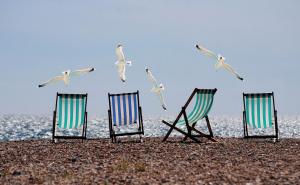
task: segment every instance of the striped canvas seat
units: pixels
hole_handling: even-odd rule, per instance
[[[82,95],[78,95],[60,94],[58,97],[57,107],[57,111],[58,127],[60,128],[67,129],[71,129],[75,128],[82,127],[84,123],[86,108],[86,99],[87,97]]]
[[[112,140],[112,142],[116,142],[116,136],[133,135],[140,135],[140,139],[141,139],[141,135],[144,134],[143,125],[142,114],[142,110],[139,103],[139,91],[131,93],[115,94],[108,94],[109,103],[109,107],[108,114],[109,122],[110,136]]]
[[[273,107],[272,95],[270,94],[253,94],[251,95],[245,96],[245,112],[246,120],[247,124],[253,127],[254,128],[263,128],[272,127],[273,123],[272,119],[274,110]]]
[[[163,123],[170,127],[170,128],[163,140],[164,141],[166,141],[170,135],[173,130],[173,129],[177,131],[185,136],[183,140],[185,140],[189,138],[197,142],[200,142],[197,137],[204,137],[210,140],[215,142],[216,141],[213,137],[213,133],[210,124],[208,116],[208,114],[213,104],[214,94],[216,93],[217,89],[201,89],[195,88],[191,95],[188,99],[186,103],[182,108],[182,109],[173,123],[170,123],[164,120],[162,120],[162,124]],[[199,130],[200,129],[195,128],[196,125],[199,120],[203,119],[204,117],[205,119],[209,133],[209,134],[204,133]],[[191,103],[194,98],[196,96],[194,105],[192,110],[188,113],[187,114],[187,109]],[[184,129],[184,125],[185,127],[187,129]]]
[[[261,93],[243,94],[244,110],[243,115],[244,137],[245,138],[276,138],[277,141],[278,139],[278,133],[277,112],[275,108],[274,95],[273,91],[272,93]],[[275,134],[270,135],[266,135],[266,133],[262,134],[261,131],[266,131],[270,132],[270,130],[274,130]],[[252,128],[251,135],[249,135],[248,128],[248,126]],[[274,124],[275,128],[273,126]],[[271,128],[269,129],[266,128]],[[255,135],[252,134],[257,134]]]
[[[128,125],[137,124],[138,120],[138,99],[137,94],[124,94],[120,95],[111,95],[110,98],[112,114],[113,125],[116,126],[124,126]]]
[[[189,113],[187,118],[189,123],[192,124],[204,118],[209,112],[211,108],[213,103],[214,95],[213,90],[202,90],[204,91],[200,91],[194,96],[196,96],[196,100],[193,108],[191,112]],[[184,119],[182,118],[178,123],[179,125],[183,125],[186,123]]]
[[[87,121],[87,113],[86,109],[87,103],[87,94],[63,94],[57,93],[56,100],[55,108],[53,116],[53,121],[52,140],[54,141],[57,139],[86,139]],[[82,130],[81,134],[78,134],[78,129]]]

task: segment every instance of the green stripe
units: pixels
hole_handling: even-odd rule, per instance
[[[266,113],[266,99],[264,96],[262,100],[263,106],[263,122],[264,128],[267,128]]]
[[[190,124],[194,123],[198,121],[204,117],[208,114],[212,106],[213,100],[213,94],[207,93],[197,93],[196,100],[196,102],[193,109],[189,114],[188,116],[188,120]],[[185,124],[185,120],[183,119],[182,119],[177,123],[181,125]]]
[[[189,119],[193,116],[191,115],[194,115],[196,110],[197,110],[198,105],[200,102],[201,101],[198,94],[196,94],[196,102],[194,107],[192,111],[188,116],[188,120]]]
[[[193,118],[192,116],[189,120],[189,123],[192,123],[190,124],[194,123],[195,118],[199,115],[199,113],[201,110],[202,105],[205,100],[205,97],[203,96],[204,95],[199,93],[200,99],[199,103],[193,116]]]
[[[82,102],[82,113],[80,126],[82,126],[84,122],[85,108],[85,97],[83,97]]]
[[[199,118],[199,115],[200,117],[202,110],[203,112],[203,109],[207,103],[207,99],[206,94],[200,94],[203,96],[203,100],[200,105],[197,113],[190,122],[192,123],[196,122]]]
[[[256,103],[257,111],[257,118],[258,128],[261,128],[260,113],[260,100],[259,95],[257,98],[256,96],[257,103],[256,101],[257,105]]]
[[[201,101],[201,95],[200,97],[198,93],[197,92],[196,98],[196,102],[191,113],[189,113],[188,118],[187,117],[188,121],[194,116],[194,115],[198,109],[199,105],[199,104]],[[183,117],[178,123],[180,125],[184,125],[185,123],[185,121]]]
[[[58,124],[59,128],[62,128],[62,97],[60,96],[58,97],[59,101],[59,109]]]
[[[254,98],[251,98],[251,108],[252,116],[251,114],[252,118],[252,121],[251,119],[253,127],[256,128],[255,121],[255,111],[254,107],[255,109]]]
[[[250,125],[250,116],[249,103],[249,99],[246,95],[245,102],[245,107],[246,111],[245,109],[246,113],[246,120],[249,125]]]
[[[73,103],[73,99],[74,99],[71,95],[70,102],[70,123],[69,127],[70,129],[73,128],[73,110],[74,112]]]
[[[66,95],[64,99],[65,99],[65,104],[64,102],[65,107],[63,108],[65,108],[64,113],[64,128],[66,129],[67,128],[68,116],[68,95]]]
[[[213,102],[213,96],[211,93],[209,96],[209,103],[206,108],[205,111],[201,117],[201,119],[206,116],[207,116],[212,106]]]
[[[272,107],[271,98],[269,95],[268,100],[268,109],[269,123],[269,127],[272,127]]]
[[[212,96],[214,95],[210,94],[208,96],[208,103],[206,107],[205,108],[205,109],[202,114],[200,118],[201,119],[207,115],[210,108],[212,104]]]
[[[76,95],[76,117],[75,124],[75,128],[78,128],[79,116],[79,95]]]

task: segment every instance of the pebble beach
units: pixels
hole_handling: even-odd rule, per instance
[[[141,144],[134,138],[126,138],[121,138],[121,142],[112,144],[109,139],[75,140],[70,141],[62,140],[56,144],[47,139],[0,142],[0,184],[248,184],[300,184],[300,155],[299,151],[300,145],[300,139],[281,139],[276,143],[271,140],[247,140],[236,138],[217,138],[217,143],[202,139],[200,144],[189,141],[181,142],[182,138],[172,137],[166,142],[162,142],[162,138],[156,137],[144,138]]]

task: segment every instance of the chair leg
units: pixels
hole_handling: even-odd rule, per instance
[[[208,129],[211,137],[213,137],[213,134],[210,123],[208,116],[205,116],[205,117],[207,124]]]
[[[174,129],[184,135],[188,137],[198,143],[200,143],[200,141],[193,136],[188,134],[182,130],[165,121],[163,120],[162,122],[170,127],[171,127],[172,131]]]
[[[140,141],[142,144],[143,140],[142,142],[142,137],[143,136],[139,135],[140,137]]]
[[[192,134],[190,126],[187,127],[189,128],[187,128],[190,135]],[[196,122],[194,123],[193,123],[191,127],[194,128],[197,122]],[[186,141],[188,137],[186,135],[183,140],[184,141]]]

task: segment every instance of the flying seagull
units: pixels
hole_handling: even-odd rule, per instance
[[[95,68],[84,68],[86,69],[82,69],[73,71],[69,70],[62,72],[63,75],[57,76],[51,79],[46,82],[43,83],[38,86],[40,88],[45,86],[49,84],[61,81],[63,81],[65,85],[68,85],[70,80],[70,77],[74,76],[78,76],[86,74],[95,70]]]
[[[119,76],[122,82],[125,82],[126,80],[125,72],[126,70],[126,65],[127,63],[130,67],[131,65],[131,61],[126,61],[125,58],[123,51],[123,47],[120,43],[119,45],[117,45],[116,51],[117,59],[118,59],[115,64],[117,66],[118,70]]]
[[[165,88],[164,88],[163,84],[158,84],[156,80],[152,74],[152,73],[148,67],[145,68],[147,75],[147,76],[149,80],[153,85],[153,86],[151,90],[151,92],[156,93],[159,98],[161,104],[163,109],[166,110],[167,110],[166,105],[164,101],[164,98],[162,92]]]
[[[196,47],[200,52],[201,53],[209,57],[211,57],[217,60],[217,63],[215,64],[215,68],[218,69],[222,67],[234,75],[240,80],[243,81],[243,79],[229,64],[225,63],[225,57],[223,57],[223,56],[219,54],[217,55],[211,51],[207,49],[202,46],[198,45],[196,45]]]

